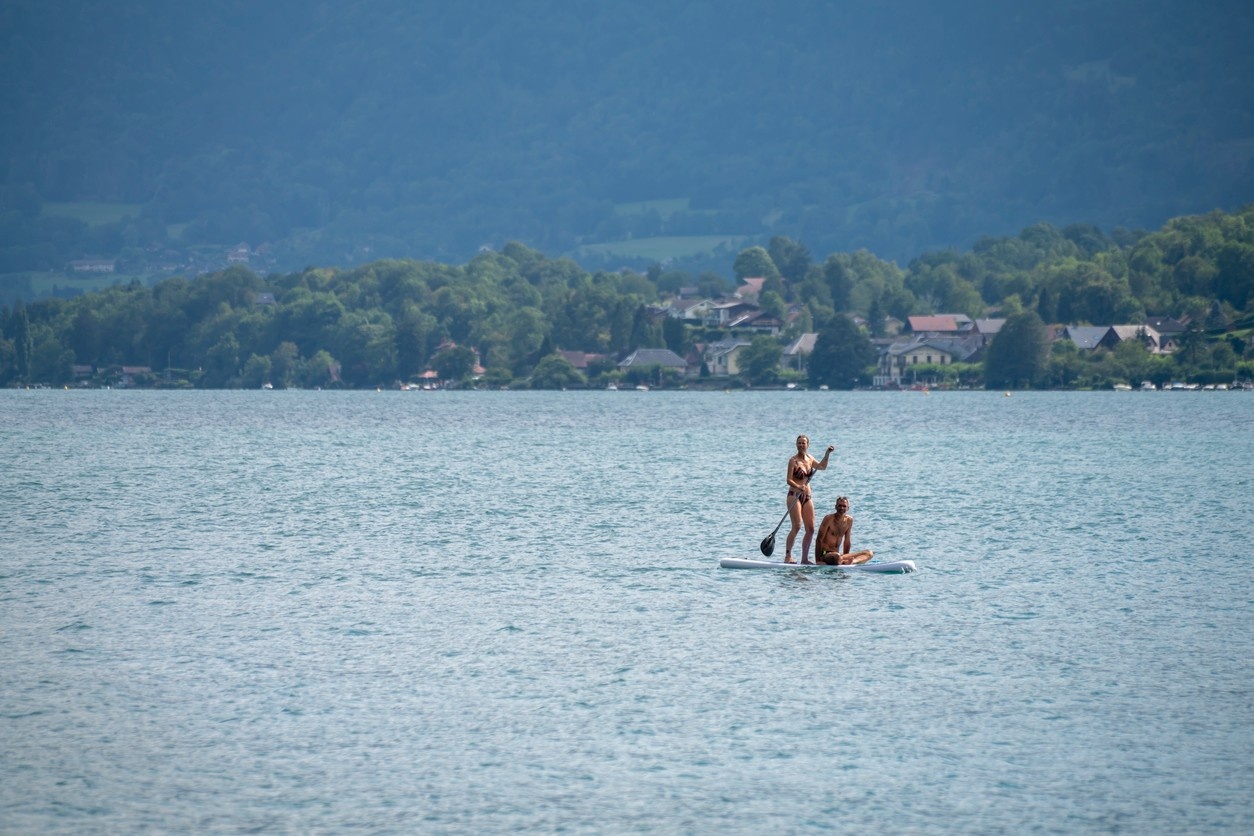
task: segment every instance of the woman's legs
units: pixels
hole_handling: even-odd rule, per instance
[[[789,504],[788,509],[791,522],[791,527],[786,540],[786,549],[785,562],[794,562],[792,556],[792,551],[797,535],[800,530],[802,522],[802,508],[801,503],[794,501],[794,497],[790,494],[787,500]]]
[[[806,502],[802,507],[801,514],[804,520],[805,526],[805,533],[802,543],[802,563],[809,563],[809,554],[815,531],[814,514],[813,506],[812,502]]]

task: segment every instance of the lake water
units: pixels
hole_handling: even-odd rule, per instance
[[[584,393],[3,391],[0,406],[0,832],[512,832],[1247,833],[1254,829],[1254,608],[1249,565],[1254,549],[1254,395],[1247,393]],[[719,556],[752,556],[784,512],[784,466],[799,432],[837,448],[833,466],[812,482],[820,512],[840,493],[851,496],[855,545],[921,567],[905,577],[720,570]]]

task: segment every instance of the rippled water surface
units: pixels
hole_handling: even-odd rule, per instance
[[[1254,616],[1249,569],[1254,537],[1254,396],[1247,393],[646,393],[6,392],[0,399],[0,831],[7,833],[172,831],[573,832],[1246,833],[1254,829]],[[913,576],[842,575],[719,570],[719,556],[752,556],[784,511],[783,471],[797,432],[837,446],[835,464],[812,483],[821,511],[841,493],[851,496],[855,546],[920,564]]]

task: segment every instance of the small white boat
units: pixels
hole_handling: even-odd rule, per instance
[[[1115,383],[1113,386],[1114,391],[1132,391],[1131,385],[1124,383]]]

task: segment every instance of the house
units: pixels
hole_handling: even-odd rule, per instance
[[[650,322],[655,324],[660,322],[669,316],[670,304],[650,304],[645,307],[645,312]]]
[[[241,264],[248,265],[250,258],[250,252],[247,243],[240,243],[228,253],[226,259],[229,264]]]
[[[589,353],[578,351],[557,350],[556,353],[568,362],[573,367],[581,372],[586,372],[590,363],[606,358],[604,354]]]
[[[877,372],[872,383],[878,387],[902,385],[903,378],[914,383],[911,367],[922,365],[948,365],[961,362],[973,362],[984,346],[977,334],[964,337],[940,337],[926,336],[912,340],[892,343],[879,357]]]
[[[1006,322],[1005,318],[995,318],[993,319],[976,319],[973,323],[972,332],[980,335],[982,339],[982,345],[987,346],[994,339]]]
[[[929,334],[951,336],[957,336],[967,334],[973,327],[974,323],[970,318],[962,314],[939,314],[937,315],[911,316],[907,318],[909,329],[913,334]]]
[[[711,299],[697,298],[682,298],[672,300],[667,310],[667,314],[673,318],[691,321],[704,321],[711,315],[711,309],[715,304]]]
[[[152,371],[151,367],[145,366],[122,366],[119,386],[124,387],[133,386],[135,382],[135,377],[143,375],[151,375]]]
[[[804,371],[808,358],[814,351],[818,336],[816,332],[808,332],[802,334],[798,337],[783,350],[781,358],[781,364],[784,368],[793,369],[797,371]]]
[[[782,322],[776,317],[763,310],[754,310],[728,323],[727,328],[732,329],[750,331],[774,335],[779,333],[783,326]]]
[[[254,292],[252,295],[252,304],[263,306],[273,305],[277,304],[275,296],[273,293],[265,292]]]
[[[751,345],[749,341],[737,339],[732,339],[711,343],[705,347],[702,356],[711,376],[734,376],[740,374],[740,369],[738,360],[740,353]]]
[[[1173,339],[1188,329],[1188,316],[1183,320],[1178,320],[1171,317],[1163,316],[1146,317],[1145,325],[1152,328],[1160,334]]]
[[[1175,348],[1175,342],[1164,338],[1158,331],[1147,325],[1111,325],[1099,343],[1099,347],[1113,350],[1119,343],[1129,340],[1140,340],[1151,354],[1171,353]]]
[[[650,369],[654,367],[678,370],[681,374],[687,372],[688,364],[686,360],[669,349],[641,348],[631,353],[617,365],[621,371],[628,371],[634,369]]]
[[[710,306],[708,315],[705,320],[706,326],[729,328],[733,322],[740,321],[750,314],[760,311],[757,305],[741,300],[732,300],[713,304]]]
[[[1109,330],[1109,326],[1067,326],[1063,331],[1063,338],[1068,339],[1076,345],[1080,350],[1093,350],[1097,348]]]
[[[739,298],[755,301],[760,297],[764,283],[767,280],[763,277],[744,278],[743,283],[737,288],[734,295]]]

